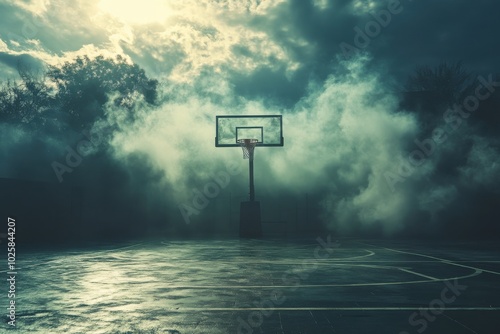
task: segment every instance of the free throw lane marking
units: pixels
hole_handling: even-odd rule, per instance
[[[385,247],[378,246],[362,243],[360,244],[363,244],[368,245],[374,247],[376,247],[394,252],[398,252],[399,253],[412,255],[429,258],[436,260],[440,262],[456,266],[462,267],[479,271],[496,275],[500,275],[500,273],[498,272],[493,271],[475,267],[460,264],[450,260],[446,259],[444,259],[433,256],[417,253],[398,250]]]
[[[453,277],[431,280],[406,281],[386,282],[364,283],[329,284],[319,284],[313,285],[309,284],[305,285],[233,285],[178,285],[165,286],[165,288],[172,289],[267,289],[288,289],[311,288],[340,287],[349,287],[372,286],[385,286],[394,285],[415,284],[428,283],[443,282],[451,280],[459,280],[480,275],[482,271],[478,270],[468,275]]]
[[[402,268],[399,268],[399,270],[412,274],[426,278],[430,279],[434,281],[438,280],[437,278],[429,276],[419,273],[406,269]]]

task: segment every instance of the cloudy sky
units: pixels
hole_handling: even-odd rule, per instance
[[[416,145],[429,137],[418,115],[401,107],[401,95],[408,77],[418,65],[433,67],[444,61],[461,62],[468,71],[483,78],[500,73],[498,33],[500,2],[492,0],[409,0],[393,1],[371,0],[90,0],[24,0],[14,1],[0,0],[0,78],[16,80],[19,61],[42,72],[48,65],[58,65],[84,55],[113,57],[119,54],[143,68],[148,76],[160,81],[161,102],[157,107],[137,110],[138,118],[133,122],[120,121],[120,130],[110,139],[113,161],[132,170],[137,167],[132,157],[139,156],[148,171],[140,170],[142,177],[125,177],[113,182],[101,175],[111,164],[85,163],[70,175],[80,182],[110,188],[116,183],[138,194],[149,194],[149,204],[141,212],[151,212],[151,206],[168,207],[164,224],[175,226],[185,224],[179,204],[192,205],[193,188],[202,188],[210,178],[234,160],[242,165],[242,176],[231,183],[231,191],[246,194],[245,166],[238,150],[213,147],[215,114],[283,114],[285,147],[258,150],[256,160],[256,186],[262,197],[283,198],[282,210],[292,210],[284,202],[309,194],[318,210],[316,219],[336,233],[354,233],[361,231],[381,231],[386,235],[423,229],[443,233],[453,225],[468,226],[481,210],[486,228],[494,225],[489,205],[478,207],[478,203],[493,203],[498,199],[500,167],[498,137],[479,128],[468,118],[463,120],[460,134],[448,132],[448,140],[438,143],[422,164],[405,173],[404,165]],[[12,141],[15,132],[3,124],[2,176],[57,182],[49,161],[64,160],[66,141],[48,136],[43,141],[47,156],[31,148],[29,139]],[[34,161],[44,161],[36,171],[30,169],[23,175],[13,171],[15,164],[22,163],[25,150]],[[111,197],[134,201],[119,191]]]

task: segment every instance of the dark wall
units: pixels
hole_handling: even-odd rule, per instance
[[[82,230],[82,218],[83,188],[74,186],[65,186],[55,183],[33,181],[14,179],[0,178],[0,211],[2,215],[1,219],[6,221],[8,217],[14,217],[16,221],[16,237],[17,243],[58,243],[68,241]],[[7,224],[0,228],[6,231]]]

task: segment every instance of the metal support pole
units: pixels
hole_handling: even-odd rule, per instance
[[[253,202],[255,198],[254,179],[253,166],[253,157],[250,157],[249,162],[249,185],[250,191],[249,195],[250,197],[250,201],[252,201]]]

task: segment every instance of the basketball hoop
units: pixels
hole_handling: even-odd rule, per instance
[[[243,158],[253,160],[255,147],[258,141],[257,139],[238,139],[237,142],[241,145],[243,152]]]
[[[215,147],[241,147],[243,152],[243,158],[248,160],[248,175],[249,186],[248,201],[241,201],[240,208],[239,235],[242,238],[257,238],[262,236],[262,231],[260,202],[255,200],[254,171],[254,152],[257,145],[260,149],[266,147],[280,147],[284,146],[282,115],[217,115],[215,118]]]

